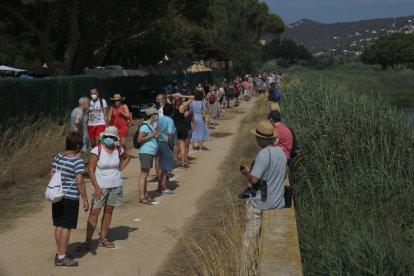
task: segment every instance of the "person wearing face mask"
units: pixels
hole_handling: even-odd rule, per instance
[[[100,135],[105,129],[109,124],[108,111],[108,107],[107,102],[99,97],[99,90],[93,87],[90,91],[90,95],[92,100],[90,103],[88,110],[88,134],[90,141],[91,147],[93,148],[99,143]]]
[[[78,252],[86,251],[91,249],[91,242],[102,207],[104,210],[99,237],[98,246],[109,248],[114,248],[115,244],[107,240],[107,234],[111,221],[114,208],[122,205],[123,201],[123,185],[121,173],[130,161],[130,157],[123,149],[115,144],[119,140],[117,127],[109,126],[100,136],[100,144],[92,149],[88,169],[91,181],[94,188],[93,198],[91,203],[91,207],[87,223],[87,230],[85,242],[77,248]]]
[[[138,182],[139,198],[139,202],[143,204],[152,205],[157,204],[155,200],[149,197],[147,191],[147,179],[149,175],[150,170],[153,165],[153,160],[157,155],[158,151],[158,147],[157,138],[160,132],[152,126],[156,123],[158,119],[158,110],[152,107],[146,110],[146,115],[147,119],[141,126],[139,130],[138,140],[141,144],[139,151],[139,155],[141,170]]]
[[[128,121],[130,117],[129,110],[127,105],[121,102],[125,101],[125,97],[121,97],[121,95],[120,94],[116,94],[111,98],[110,99],[115,102],[114,106],[110,109],[109,121],[111,126],[115,126],[118,130],[119,137],[119,141],[121,145],[124,149],[127,149],[126,145],[125,138],[128,137]]]

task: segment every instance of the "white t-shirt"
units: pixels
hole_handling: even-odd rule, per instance
[[[100,156],[98,150],[98,145],[90,151],[99,157],[96,168],[95,174],[98,184],[101,188],[113,188],[122,186],[122,178],[120,170],[120,157],[118,156],[123,154],[124,151],[121,147],[121,153],[120,155],[116,147],[110,155],[102,145]]]
[[[164,106],[161,106],[158,110],[159,114],[158,112],[159,118],[164,117],[163,110]]]
[[[103,98],[102,101],[103,109],[101,106],[101,103],[99,99],[96,102],[92,100],[88,109],[89,116],[88,125],[89,126],[106,125],[105,120],[103,107],[104,108],[108,107],[107,102]]]

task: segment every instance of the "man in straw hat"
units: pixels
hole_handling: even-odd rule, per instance
[[[241,165],[241,172],[247,179],[252,187],[257,189],[256,195],[252,194],[246,203],[246,213],[244,241],[244,245],[247,250],[250,250],[251,246],[255,243],[260,233],[262,212],[271,209],[285,207],[284,194],[284,182],[287,159],[283,151],[279,146],[275,146],[275,137],[273,124],[268,120],[263,120],[257,125],[256,129],[250,131],[255,135],[257,144],[261,149],[257,155],[252,169],[247,165]]]

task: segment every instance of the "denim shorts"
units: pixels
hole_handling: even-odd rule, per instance
[[[161,170],[172,171],[173,169],[173,151],[168,144],[159,142],[158,145],[158,158],[159,166]]]

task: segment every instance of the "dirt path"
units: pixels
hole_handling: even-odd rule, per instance
[[[157,199],[161,202],[156,206],[144,206],[137,203],[137,180],[139,169],[138,159],[134,158],[123,174],[124,180],[124,193],[125,203],[122,207],[115,209],[108,238],[116,243],[117,249],[108,249],[100,247],[93,251],[82,254],[76,253],[75,249],[85,238],[87,214],[81,211],[78,223],[78,229],[72,231],[69,248],[69,252],[78,259],[80,266],[73,268],[56,268],[53,263],[56,250],[53,238],[53,229],[51,219],[50,204],[44,201],[39,203],[37,212],[29,211],[27,216],[19,219],[16,223],[16,227],[5,232],[0,235],[0,275],[151,275],[155,275],[166,257],[169,251],[173,249],[177,242],[170,231],[180,231],[184,226],[197,212],[196,201],[212,188],[219,176],[219,167],[229,152],[235,134],[238,130],[242,118],[247,115],[254,105],[251,101],[224,115],[217,128],[211,131],[213,142],[205,143],[210,151],[190,153],[194,163],[188,171],[174,170],[175,180],[171,186],[177,190],[174,195],[162,196]],[[157,185],[149,184],[149,191],[155,190]],[[89,197],[92,190],[87,182]],[[131,155],[136,156],[136,151],[131,151]],[[98,238],[95,233],[94,239]]]

